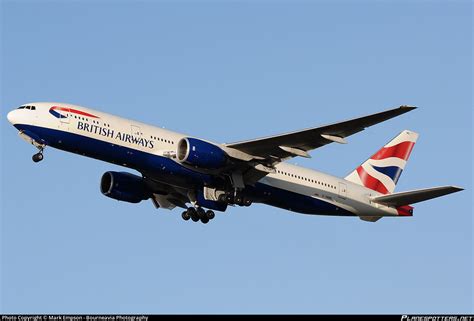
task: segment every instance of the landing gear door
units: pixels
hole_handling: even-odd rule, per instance
[[[345,183],[340,182],[339,185],[339,197],[343,199],[346,199],[347,195],[347,187]]]

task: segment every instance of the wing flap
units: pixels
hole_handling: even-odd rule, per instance
[[[464,189],[459,187],[453,186],[443,186],[437,187],[403,192],[395,193],[388,195],[376,197],[372,199],[372,201],[381,204],[393,207],[397,207],[416,203],[443,196],[449,194],[461,191]]]

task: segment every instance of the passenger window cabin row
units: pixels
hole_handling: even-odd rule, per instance
[[[161,141],[169,144],[173,144],[174,146],[174,141],[168,140],[154,136],[150,136],[150,138],[155,140],[157,141]],[[74,115],[74,118],[88,122],[89,121],[87,117],[82,117]],[[95,120],[92,120],[92,123],[100,125],[100,122]],[[110,128],[110,124],[103,123],[102,125],[105,127],[106,127]],[[141,135],[144,133],[140,133]]]
[[[320,181],[312,179],[302,176],[297,175],[282,171],[278,170],[277,169],[277,173],[284,175],[302,180],[323,186],[336,190],[336,186]]]
[[[91,120],[92,123],[94,124],[101,125],[105,127],[110,128],[110,124],[104,123],[101,124],[99,121],[95,120]],[[76,119],[84,121],[89,122],[89,119],[87,117],[83,117],[75,115],[71,115],[75,118],[73,119]]]
[[[160,138],[156,136],[150,136],[150,138],[155,140],[158,141],[164,142],[170,144],[174,144],[174,141],[168,140],[161,138]]]

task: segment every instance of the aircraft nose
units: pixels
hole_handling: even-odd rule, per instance
[[[7,114],[7,118],[10,123],[15,124],[15,110],[14,110],[12,111],[11,111]]]

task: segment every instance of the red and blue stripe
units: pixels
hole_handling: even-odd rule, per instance
[[[415,143],[410,141],[406,141],[389,147],[384,147],[371,157],[370,159],[376,160],[380,160],[392,157],[398,158],[402,159],[406,161],[408,158],[415,144]]]
[[[57,106],[53,106],[49,109],[49,113],[53,115],[55,117],[60,119],[69,117],[57,111],[63,111],[63,112],[75,114],[86,117],[95,118],[97,119],[101,117],[99,117],[92,114],[75,109],[66,107]]]
[[[390,158],[398,158],[407,161],[415,143],[410,141],[405,141],[393,146],[385,147],[381,149],[370,158],[372,160],[382,160]],[[389,192],[386,186],[377,178],[370,175],[362,166],[358,166],[357,172],[364,186],[383,194],[388,194]],[[397,166],[376,166],[369,164],[374,170],[388,177],[389,177],[396,185],[403,170],[403,169]]]
[[[375,191],[379,192],[383,194],[388,194],[388,191],[386,187],[381,181],[376,178],[372,176],[361,166],[357,167],[357,172],[364,186]]]

